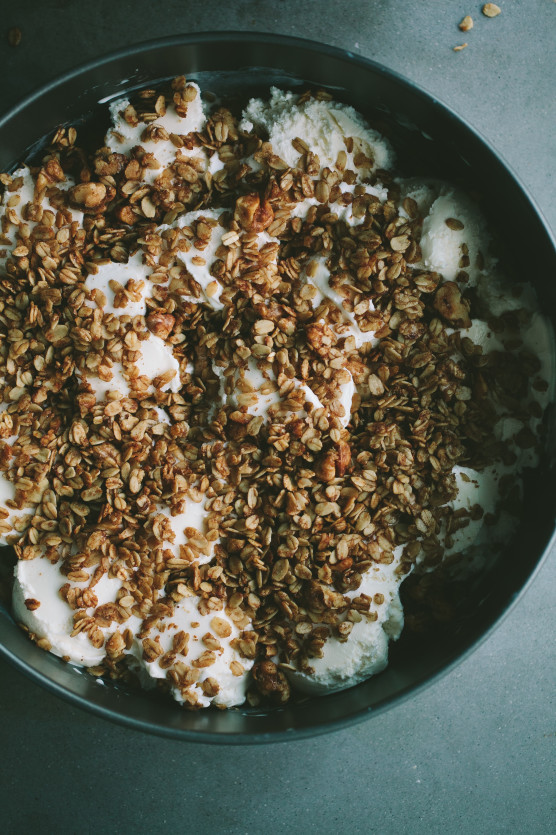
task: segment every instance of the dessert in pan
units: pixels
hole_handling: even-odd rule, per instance
[[[471,197],[447,183],[398,176],[394,148],[355,111],[319,90],[300,94],[276,89],[234,113],[222,102],[205,103],[197,85],[179,76],[166,91],[152,90],[110,103],[112,126],[96,152],[84,151],[75,128],[60,129],[37,164],[3,176],[0,308],[0,536],[17,551],[13,591],[13,616],[41,647],[100,676],[135,677],[147,688],[158,684],[187,708],[285,702],[295,693],[326,694],[358,683],[386,667],[389,641],[398,638],[404,625],[399,586],[410,575],[469,578],[502,548],[519,520],[520,472],[537,463],[541,418],[551,395],[551,337],[531,286],[509,284],[499,268],[485,221]]]

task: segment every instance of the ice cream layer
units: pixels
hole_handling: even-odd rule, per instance
[[[196,221],[206,221],[207,230],[209,237],[199,244],[199,239],[194,239],[189,249],[178,254],[178,258],[185,266],[188,272],[194,279],[200,287],[203,295],[201,300],[206,302],[216,310],[224,308],[220,298],[223,287],[210,273],[210,269],[216,258],[216,252],[222,243],[222,238],[226,231],[219,223],[220,218],[224,210],[204,210],[202,211],[190,212],[180,216],[175,225],[179,228],[189,227]]]
[[[60,572],[60,563],[52,563],[45,557],[38,557],[31,560],[21,560],[16,564],[13,597],[14,618],[22,623],[36,636],[47,640],[52,653],[80,666],[93,666],[99,664],[106,655],[104,642],[99,646],[94,646],[85,630],[72,635],[74,628],[73,616],[75,612],[60,595],[60,587],[69,581]],[[99,605],[115,602],[118,592],[122,586],[121,580],[104,575],[93,589]],[[72,587],[83,589],[88,586],[87,582],[72,583]],[[137,628],[139,622],[135,618],[135,624],[132,620],[127,626]],[[102,633],[104,638],[114,630],[104,629]],[[91,616],[93,609],[88,607],[87,614]]]
[[[317,291],[313,298],[312,302],[315,309],[325,299],[329,299],[340,311],[348,327],[343,328],[340,335],[343,339],[351,335],[355,342],[355,348],[359,349],[367,344],[373,344],[377,341],[373,332],[362,332],[354,314],[347,310],[344,297],[330,285],[330,272],[323,258],[319,258],[310,262],[306,269],[304,277],[307,283],[315,287]],[[369,310],[375,309],[370,305]]]
[[[361,165],[362,170],[368,172],[375,168],[390,168],[393,162],[393,152],[385,138],[370,128],[353,108],[332,101],[309,99],[301,105],[297,105],[297,97],[295,93],[272,88],[270,100],[252,99],[244,110],[241,127],[248,130],[254,126],[266,130],[274,152],[290,166],[295,166],[303,149],[295,148],[291,141],[300,138],[306,145],[307,149],[318,156],[321,166],[334,167],[340,153],[347,153],[345,168],[357,168],[353,158],[361,153],[369,160],[366,166]],[[346,140],[353,139],[352,152],[347,152]]]
[[[84,374],[79,376],[93,389],[97,402],[101,402],[105,399],[107,392],[115,392],[122,396],[129,396],[130,392],[130,387],[128,382],[124,375],[121,363],[116,363],[111,366],[111,376],[110,380],[104,380],[91,374]]]
[[[165,374],[173,374],[172,378],[161,386],[161,390],[179,391],[181,384],[179,370],[179,363],[173,354],[171,346],[157,335],[149,334],[148,338],[140,343],[140,356],[136,363],[140,375],[147,377],[151,381]]]
[[[143,122],[137,122],[137,114],[130,111],[130,100],[125,98],[116,100],[109,105],[114,128],[109,130],[105,141],[108,148],[116,153],[129,154],[136,146],[141,146],[145,152],[153,155],[158,165],[152,168],[145,168],[143,176],[145,181],[151,183],[156,179],[164,168],[172,164],[176,160],[177,147],[170,137],[171,133],[182,137],[201,130],[206,122],[199,89],[196,84],[188,85],[196,93],[188,103],[186,116],[182,117],[177,114],[173,104],[169,104],[162,115],[158,115],[156,119],[148,125]],[[196,147],[192,150],[180,147],[179,152],[181,156],[204,156],[203,150]]]
[[[473,279],[480,271],[481,253],[485,251],[485,232],[476,211],[469,201],[464,201],[461,196],[456,201],[453,192],[440,196],[436,199],[424,221],[421,240],[421,249],[425,266],[442,274],[445,280],[453,281],[466,264],[462,262],[462,245],[467,246],[469,263],[468,271]]]
[[[34,178],[28,166],[23,166],[11,174],[12,182],[5,189],[0,205],[0,213],[2,217],[2,227],[0,241],[0,266],[4,266],[6,261],[21,244],[28,240],[31,233],[39,221],[43,224],[49,223],[54,224],[58,211],[51,201],[49,194],[70,189],[75,183],[71,177],[64,175],[65,179],[60,181],[44,178],[45,186],[39,192]],[[68,225],[74,221],[80,224],[84,213],[71,207],[66,207],[65,221],[61,225]]]
[[[14,501],[16,497],[15,484],[0,473],[0,546],[10,544],[18,539],[21,534],[27,527],[34,513],[34,507],[16,508],[11,505]]]
[[[172,533],[165,542],[165,547],[170,549],[176,557],[180,557],[180,546],[186,545],[190,538],[186,529],[193,529],[199,532],[205,539],[208,532],[207,520],[208,512],[206,508],[206,498],[202,495],[199,502],[188,498],[185,502],[185,507],[181,512],[172,514],[167,506],[160,505],[158,512],[167,518]],[[211,561],[214,551],[214,547],[220,540],[212,539],[202,543],[202,550],[198,550],[197,563],[202,564]]]
[[[402,549],[397,547],[391,565],[377,565],[364,573],[360,587],[347,595],[350,599],[365,595],[371,600],[370,619],[364,614],[358,615],[361,619],[354,623],[346,641],[334,636],[328,638],[322,649],[322,657],[309,659],[311,673],[291,672],[287,675],[298,689],[309,694],[322,695],[353,686],[380,672],[387,666],[389,641],[398,639],[403,627],[403,611],[399,598],[400,576],[396,573]]]
[[[199,612],[199,599],[194,596],[187,596],[174,606],[173,614],[164,617],[147,632],[147,640],[155,642],[157,657],[150,661],[152,654],[144,652],[144,641],[138,638],[132,651],[139,664],[139,674],[143,683],[147,685],[154,680],[167,678],[167,667],[160,664],[161,655],[170,653],[175,673],[180,675],[179,663],[184,668],[181,682],[171,682],[171,692],[176,700],[205,707],[213,703],[220,706],[230,707],[241,704],[245,699],[247,684],[247,673],[253,665],[253,661],[242,657],[233,645],[240,637],[242,631],[223,609]]]
[[[230,401],[238,406],[245,406],[248,413],[254,416],[262,416],[266,419],[281,414],[283,418],[287,413],[293,411],[302,414],[304,404],[310,404],[314,409],[323,408],[323,404],[309,387],[296,379],[292,380],[292,384],[288,389],[287,395],[282,398],[271,367],[267,366],[264,371],[259,367],[254,358],[250,357],[246,367],[242,369],[237,369],[234,375],[234,391],[230,397]],[[293,393],[300,407],[288,406],[286,402]]]
[[[125,263],[119,263],[111,262],[99,264],[96,273],[88,275],[84,285],[90,293],[94,304],[102,309],[104,313],[109,313],[119,316],[126,315],[132,317],[139,315],[144,316],[146,312],[145,299],[150,298],[152,294],[152,284],[149,279],[151,269],[143,263],[142,252],[137,252]]]

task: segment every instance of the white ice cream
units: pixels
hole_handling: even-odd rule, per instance
[[[449,191],[435,199],[423,223],[421,246],[424,266],[442,274],[445,280],[454,281],[462,269],[467,272],[471,285],[476,282],[483,269],[484,257],[488,247],[489,238],[483,219],[475,206],[464,194]],[[469,266],[462,265],[463,245],[468,248]],[[457,225],[463,228],[452,228]]]
[[[125,264],[110,262],[99,265],[97,273],[88,275],[85,284],[91,295],[91,303],[100,306],[104,312],[118,317],[125,316],[133,317],[147,315],[147,310],[145,300],[151,297],[153,286],[149,278],[152,269],[143,263],[142,254],[138,251]],[[135,363],[140,375],[152,380],[168,371],[174,371],[174,377],[167,383],[162,386],[162,390],[178,391],[181,386],[178,360],[174,357],[171,345],[150,332],[147,339],[138,343],[139,357]],[[102,400],[108,391],[117,391],[127,397],[130,392],[130,386],[123,373],[121,364],[115,364],[112,368],[112,380],[104,381],[92,375],[85,375],[88,383],[92,386],[98,401]],[[129,299],[115,307],[115,296],[123,287],[132,290],[135,295],[139,297],[136,301]]]
[[[172,650],[174,636],[182,631],[190,637],[187,647],[178,655],[178,659],[198,672],[198,681],[189,688],[201,706],[206,707],[212,703],[227,707],[241,704],[245,699],[247,684],[247,673],[253,665],[253,661],[243,658],[231,643],[240,637],[241,631],[224,610],[215,610],[202,615],[198,608],[198,597],[188,595],[175,605],[173,615],[164,617],[158,625],[149,630],[148,637],[158,642],[164,653]],[[166,670],[161,668],[158,660],[148,661],[144,658],[142,645],[139,638],[132,650],[139,663],[139,672],[142,682],[148,685],[150,679],[166,679]],[[204,694],[203,683],[210,677],[217,682],[218,692],[214,695]],[[198,660],[204,652],[213,652],[213,662],[208,666],[195,666]],[[185,698],[178,687],[171,682],[171,693],[177,701],[183,702]],[[214,644],[214,640],[218,642],[218,647]]]
[[[13,172],[12,179],[16,184],[21,179],[18,189],[11,186],[5,189],[0,205],[0,214],[12,220],[4,233],[5,239],[0,244],[0,263],[2,267],[21,241],[17,240],[23,230],[27,237],[38,222],[25,219],[25,208],[30,204],[38,204],[44,212],[50,212],[56,216],[56,210],[52,205],[45,191],[40,200],[37,200],[35,181],[28,167],[24,166]],[[68,175],[64,181],[52,183],[48,187],[66,191],[76,183]],[[81,222],[84,214],[78,210],[71,208],[68,210],[72,221]]]
[[[34,507],[28,507],[20,509],[9,506],[7,502],[14,502],[16,494],[15,485],[7,477],[0,473],[0,506],[8,515],[0,514],[0,546],[10,544],[18,539],[21,534],[28,526],[34,514]]]
[[[459,330],[462,338],[467,337],[476,345],[480,346],[485,354],[494,351],[503,351],[504,347],[499,337],[488,324],[485,320],[476,319],[472,319],[470,328]]]
[[[498,482],[500,477],[499,471],[495,468],[488,468],[480,472],[466,467],[456,466],[453,471],[455,475],[458,494],[456,498],[450,503],[454,510],[464,509],[469,512],[476,504],[480,507],[484,514],[495,512],[499,494]],[[446,549],[446,556],[464,551],[474,544],[484,524],[484,516],[477,520],[469,519],[466,526],[457,530],[453,535],[453,545]]]
[[[287,673],[289,677],[299,690],[314,695],[322,695],[353,686],[380,672],[387,666],[389,641],[398,639],[403,627],[403,611],[399,598],[400,577],[395,573],[403,550],[399,546],[394,553],[394,561],[389,565],[376,565],[363,575],[361,586],[355,591],[350,591],[346,596],[352,599],[363,594],[372,599],[370,612],[376,615],[376,620],[371,620],[362,615],[362,619],[354,624],[347,640],[343,641],[334,636],[328,638],[322,650],[322,657],[308,659],[313,670],[311,674],[300,672]],[[378,593],[384,599],[379,603],[373,599]]]
[[[139,375],[145,377],[150,381],[167,372],[173,372],[173,376],[170,381],[161,385],[161,390],[176,392],[180,390],[181,384],[178,360],[174,357],[171,345],[154,334],[150,333],[146,339],[139,343],[138,348],[139,356],[135,363]],[[81,376],[91,386],[98,402],[104,401],[107,392],[116,392],[123,397],[131,396],[131,386],[125,375],[121,363],[114,363],[111,367],[112,376],[110,380],[104,380],[92,374],[85,373]],[[151,384],[149,390],[153,389]]]
[[[353,158],[357,153],[364,153],[370,160],[364,169],[367,173],[374,168],[390,168],[393,162],[393,151],[385,138],[370,128],[353,108],[333,101],[321,101],[310,99],[298,107],[296,94],[272,88],[270,100],[252,99],[244,110],[241,127],[249,131],[253,126],[267,130],[274,153],[280,157],[291,167],[296,166],[301,152],[293,147],[292,141],[298,137],[302,139],[313,153],[318,155],[321,166],[333,168],[341,151],[346,152],[346,139],[353,138],[353,152],[347,154],[346,168],[356,169]]]
[[[144,169],[144,181],[151,183],[156,179],[164,168],[173,163],[176,158],[177,146],[169,139],[170,134],[185,136],[193,132],[201,131],[206,121],[201,99],[200,91],[197,85],[190,84],[197,92],[196,97],[188,104],[186,117],[179,117],[172,103],[168,103],[165,115],[158,117],[151,125],[163,129],[169,137],[144,141],[142,137],[147,126],[143,121],[136,125],[129,124],[123,114],[130,104],[127,98],[118,99],[110,104],[110,112],[114,126],[108,133],[105,140],[107,147],[113,152],[128,154],[139,144],[147,153],[152,153],[159,164],[160,168]],[[202,149],[196,148],[191,151],[185,148],[180,148],[180,156],[204,156]]]
[[[198,249],[193,245],[185,252],[180,252],[177,257],[186,267],[188,272],[200,286],[203,294],[203,300],[216,310],[222,309],[223,305],[220,299],[223,287],[210,273],[210,268],[216,259],[216,251],[222,244],[222,238],[226,231],[218,222],[224,210],[207,209],[202,211],[189,212],[179,217],[174,225],[183,228],[202,218],[215,222],[212,226],[212,232],[206,248]]]
[[[87,382],[92,388],[96,398],[97,402],[101,402],[105,399],[107,392],[116,392],[123,397],[130,395],[130,386],[124,375],[121,363],[115,363],[111,368],[112,375],[110,380],[106,381],[90,374],[83,375]]]
[[[185,528],[193,528],[205,536],[207,532],[207,526],[206,522],[208,513],[205,496],[197,502],[190,499],[186,499],[185,508],[181,513],[172,515],[169,508],[162,504],[157,511],[164,515],[169,521],[173,536],[173,540],[165,542],[165,547],[171,549],[176,556],[180,556],[180,546],[187,544],[188,538]],[[208,553],[199,555],[198,564],[208,563],[212,559],[214,547],[220,540],[211,540],[209,544]]]
[[[96,648],[83,631],[72,636],[74,611],[62,597],[58,590],[69,580],[61,574],[59,562],[52,564],[48,559],[40,557],[30,560],[19,560],[15,568],[15,578],[13,594],[13,608],[16,621],[21,622],[37,637],[47,639],[51,646],[50,652],[79,666],[95,666],[102,661],[106,653],[104,646]],[[115,601],[122,584],[120,580],[104,575],[94,587],[94,592],[98,599],[98,605]],[[39,601],[39,607],[31,612],[25,604],[26,599]],[[72,588],[87,588],[88,582],[72,583]],[[115,631],[116,626],[102,630],[105,638]],[[138,625],[138,620],[135,624],[129,622],[126,626]],[[93,610],[88,608],[87,614],[91,614]]]
[[[140,345],[140,356],[136,363],[140,375],[152,380],[168,372],[175,373],[170,381],[161,386],[162,391],[169,390],[175,392],[179,391],[181,384],[179,372],[179,363],[172,353],[171,346],[159,337],[151,333]]]
[[[243,402],[241,398],[246,397],[248,401],[245,405],[248,413],[254,416],[263,416],[266,420],[271,416],[287,411],[283,405],[283,400],[281,396],[271,368],[261,371],[254,358],[250,357],[245,368],[236,372],[234,376],[234,392],[229,396],[229,402],[239,406]],[[293,382],[293,393],[302,392],[305,403],[310,403],[314,409],[322,409],[323,405],[308,385],[294,378]],[[296,412],[301,416],[304,412],[302,407]],[[224,401],[228,399],[224,396]]]
[[[316,288],[317,292],[313,298],[312,302],[315,309],[321,303],[324,298],[329,299],[341,312],[348,327],[342,329],[341,337],[352,336],[355,341],[355,348],[359,349],[367,344],[375,344],[377,340],[372,332],[362,332],[358,324],[355,315],[347,310],[344,304],[344,297],[329,285],[330,273],[324,259],[318,258],[310,262],[309,276],[306,271],[304,276],[305,280]],[[375,309],[371,304],[369,310]]]
[[[353,397],[356,391],[356,389],[353,377],[349,371],[349,377],[348,381],[340,385],[340,396],[339,400],[344,410],[344,414],[340,419],[340,421],[345,428],[348,425],[350,421],[352,407]]]
[[[144,264],[141,252],[137,252],[125,263],[108,262],[99,265],[97,273],[88,275],[85,282],[85,287],[91,294],[92,304],[96,304],[103,309],[104,313],[109,313],[119,316],[126,315],[132,317],[139,315],[145,315],[146,311],[145,299],[152,297],[153,286],[149,278],[152,269]],[[123,288],[132,287],[139,297],[138,301],[125,300],[121,305],[115,308],[115,291],[120,289],[118,285]],[[98,290],[103,295],[97,295]]]

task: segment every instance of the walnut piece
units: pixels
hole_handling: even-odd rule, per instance
[[[337,477],[343,477],[351,461],[351,450],[348,443],[341,441],[334,450],[330,450],[324,454],[319,463],[316,470],[316,474],[325,482],[331,482]]]
[[[148,328],[154,335],[159,337],[164,340],[167,339],[173,328],[175,323],[175,317],[171,315],[158,310],[152,312],[147,316],[146,321]]]
[[[349,444],[343,441],[338,444],[336,460],[336,473],[339,478],[344,475],[351,461],[351,450]]]
[[[252,671],[253,679],[257,688],[261,695],[278,704],[282,704],[288,701],[290,694],[290,688],[289,683],[285,675],[278,668],[275,663],[269,660],[256,662]]]
[[[128,204],[122,206],[117,210],[115,214],[119,221],[127,225],[133,225],[137,221],[139,216],[135,213],[130,205]]]
[[[343,608],[346,604],[343,595],[324,585],[315,580],[311,580],[307,585],[305,592],[305,597],[309,610],[316,612],[321,612],[326,609],[337,610]]]
[[[437,311],[450,323],[462,328],[467,328],[471,326],[471,321],[469,317],[469,310],[467,304],[462,298],[460,289],[455,282],[447,282],[439,287],[435,295],[434,306]]]
[[[46,174],[51,181],[55,182],[63,182],[65,179],[65,175],[60,163],[59,160],[53,157],[47,161],[44,169]]]
[[[236,205],[234,215],[234,219],[245,231],[258,233],[269,227],[275,217],[270,203],[266,200],[261,203],[259,195],[255,193],[240,196],[236,201]]]
[[[317,468],[316,473],[324,482],[329,482],[333,481],[336,475],[336,453],[333,451],[329,451],[322,458]]]

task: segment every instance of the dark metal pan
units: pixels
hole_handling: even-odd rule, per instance
[[[182,73],[207,90],[239,105],[252,95],[263,93],[272,85],[295,89],[310,86],[329,87],[337,98],[353,105],[391,138],[403,171],[410,175],[435,176],[461,184],[477,196],[499,241],[498,251],[507,253],[505,268],[534,283],[544,312],[556,317],[556,251],[554,239],[534,203],[499,154],[480,135],[435,98],[388,69],[347,52],[311,42],[265,34],[221,33],[183,36],[136,45],[78,68],[39,90],[0,119],[0,169],[8,169],[40,151],[41,141],[63,123],[88,124],[91,135],[101,137],[108,124],[106,100]],[[554,453],[549,425],[541,467],[526,477],[523,520],[516,535],[492,570],[477,577],[465,591],[464,617],[421,636],[404,635],[391,649],[390,665],[384,673],[356,687],[334,695],[297,702],[279,710],[185,711],[169,700],[143,692],[132,692],[108,682],[104,683],[37,648],[14,623],[8,607],[0,607],[0,653],[26,675],[76,705],[133,728],[189,741],[219,743],[258,743],[302,738],[354,724],[411,696],[462,660],[486,637],[528,585],[550,546],[555,524]],[[9,561],[8,549],[2,549],[0,563]]]

